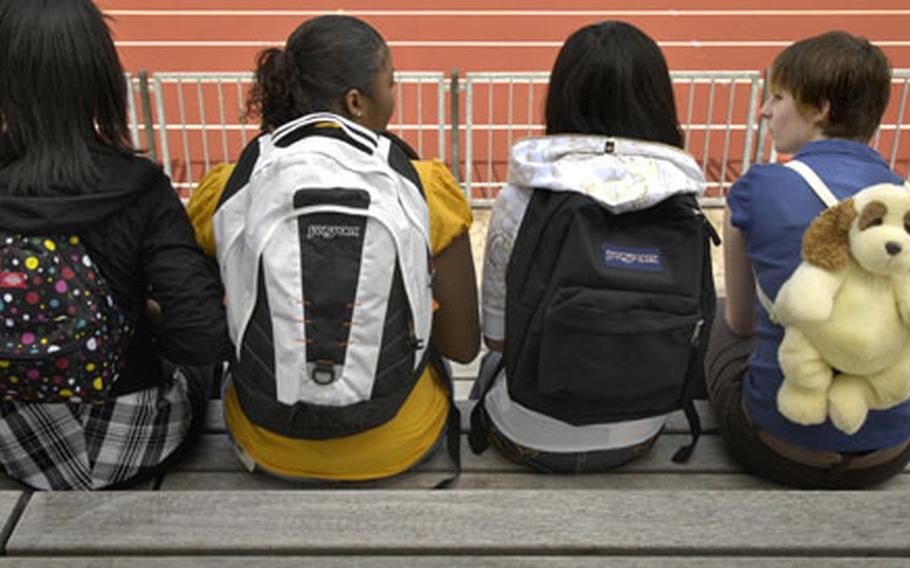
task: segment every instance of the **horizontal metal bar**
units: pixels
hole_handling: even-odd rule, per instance
[[[707,124],[700,123],[689,125],[688,130],[704,130],[709,129],[713,131],[717,130],[722,131],[727,130],[728,126],[724,123],[716,124]],[[496,123],[492,124],[476,124],[471,128],[478,131],[482,130],[507,131],[510,126],[508,123]],[[544,130],[545,126],[542,122],[529,125],[527,124],[511,125],[511,129],[519,131],[531,129],[532,130]],[[728,129],[741,131],[746,130],[748,125],[744,123],[731,123]]]
[[[259,127],[254,123],[225,123],[224,125],[213,123],[205,125],[197,123],[188,123],[186,124],[168,124],[166,127],[168,131],[175,130],[206,130],[214,132],[212,129],[216,127],[220,130],[235,131],[239,132]],[[451,126],[447,123],[426,122],[421,125],[404,123],[402,125],[394,124],[395,131],[399,129],[411,131],[423,131],[440,127],[447,128]],[[155,130],[159,130],[161,126],[155,125]]]
[[[181,81],[201,81],[205,83],[210,82],[229,81],[233,82],[242,81],[252,82],[255,78],[253,72],[158,72],[153,75],[163,82],[174,83]],[[445,74],[441,72],[423,72],[395,71],[394,76],[396,82],[417,82],[440,81],[445,79]]]
[[[749,83],[755,79],[760,79],[761,75],[758,71],[671,71],[670,75],[673,80],[683,80],[687,82],[693,79],[708,82],[720,79],[737,79],[744,83]],[[482,81],[487,82],[492,81],[496,83],[513,81],[525,79],[532,79],[536,81],[549,79],[550,72],[520,71],[514,72],[472,72],[465,74],[465,80]]]

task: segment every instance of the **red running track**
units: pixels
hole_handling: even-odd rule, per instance
[[[795,40],[837,28],[868,37],[883,48],[896,68],[910,68],[910,5],[904,0],[870,0],[857,7],[857,3],[808,0],[726,1],[614,0],[565,0],[559,3],[540,0],[493,2],[478,0],[412,0],[323,2],[286,0],[97,0],[100,7],[113,17],[111,24],[121,56],[128,71],[250,71],[257,53],[265,47],[282,45],[286,37],[301,21],[319,14],[340,12],[361,17],[377,28],[390,44],[396,69],[408,71],[540,71],[549,70],[560,45],[574,29],[604,19],[620,19],[633,23],[657,40],[673,70],[762,70],[781,49]],[[201,148],[203,139],[212,147],[213,161],[237,154],[242,144],[238,131],[230,132],[226,143],[215,133],[190,132],[185,144],[180,132],[169,128],[170,159],[176,182],[187,181],[186,161],[191,163],[189,180],[197,181],[205,166]],[[505,175],[506,133],[500,132],[490,141],[481,132],[474,148],[475,178],[501,183]],[[731,181],[741,173],[740,162],[722,163],[717,157],[723,141],[715,136],[708,151],[708,178]],[[405,124],[416,122],[412,99],[404,103],[393,119],[393,128],[401,115]],[[910,135],[899,146],[898,168],[902,171],[910,155]],[[505,123],[503,104],[498,100],[494,110],[495,123]],[[423,115],[434,108],[432,93],[424,93]],[[531,122],[539,123],[540,95],[536,95]],[[207,122],[190,108],[185,123]],[[694,133],[693,150],[702,148],[703,133]],[[488,116],[478,94],[477,120]],[[426,155],[435,155],[435,138],[427,139]],[[694,122],[704,121],[705,108],[696,108]],[[228,121],[237,121],[237,106],[228,109]],[[730,141],[741,154],[742,137]],[[173,108],[174,91],[165,97],[169,108]],[[743,94],[737,94],[736,107],[745,105]],[[414,144],[414,132],[404,131],[405,137]],[[893,122],[896,111],[892,108],[885,120]],[[715,101],[715,108],[726,99],[722,92]],[[189,88],[185,95],[191,99],[198,95]],[[514,116],[515,124],[528,117]],[[212,100],[212,91],[201,97]],[[719,107],[715,121],[724,111]]]
[[[416,1],[412,0],[319,2],[295,0],[99,0],[99,5],[114,18],[112,25],[126,68],[171,71],[233,71],[250,69],[256,53],[264,46],[280,45],[298,23],[316,14],[340,11],[361,17],[376,27],[391,44],[396,67],[405,70],[475,71],[548,70],[562,41],[576,28],[603,19],[622,19],[637,25],[661,44],[672,70],[763,69],[777,52],[792,41],[832,29],[842,29],[866,36],[883,47],[896,67],[910,67],[910,5],[904,0],[870,0],[861,2],[802,0],[685,1],[649,0],[634,2],[611,0],[565,0],[558,2],[535,0],[496,2],[477,0]]]

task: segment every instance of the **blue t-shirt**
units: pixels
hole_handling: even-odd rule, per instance
[[[727,199],[733,225],[742,232],[746,242],[747,253],[762,289],[772,299],[776,297],[779,288],[800,263],[802,235],[811,222],[825,207],[797,173],[779,164],[754,165],[734,184]],[[776,402],[777,392],[783,379],[777,356],[778,349],[783,336],[783,328],[771,323],[765,310],[757,303],[756,349],[750,361],[743,385],[746,406],[755,424],[774,436],[797,445],[818,451],[863,452],[897,445],[910,438],[910,402],[882,411],[871,410],[862,428],[853,435],[847,435],[836,429],[829,420],[818,426],[804,426],[791,422],[779,413]],[[810,166],[840,200],[847,198],[866,186],[884,182],[903,184],[902,179],[891,171],[878,152],[861,143],[844,140],[823,140],[806,144],[794,157]]]

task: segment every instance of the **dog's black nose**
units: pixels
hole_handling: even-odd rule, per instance
[[[890,241],[885,244],[885,248],[887,253],[892,256],[896,255],[902,251],[902,246],[896,242]]]

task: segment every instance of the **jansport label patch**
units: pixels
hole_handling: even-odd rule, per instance
[[[27,288],[27,277],[26,273],[18,272],[0,272],[0,288]]]
[[[335,238],[360,238],[360,227],[355,225],[326,225],[309,225],[307,228],[307,239],[320,238],[326,240],[331,240]]]
[[[637,270],[642,270],[658,272],[663,271],[660,250],[656,248],[640,248],[628,247],[604,243],[603,246],[603,253],[604,263],[608,266]]]

